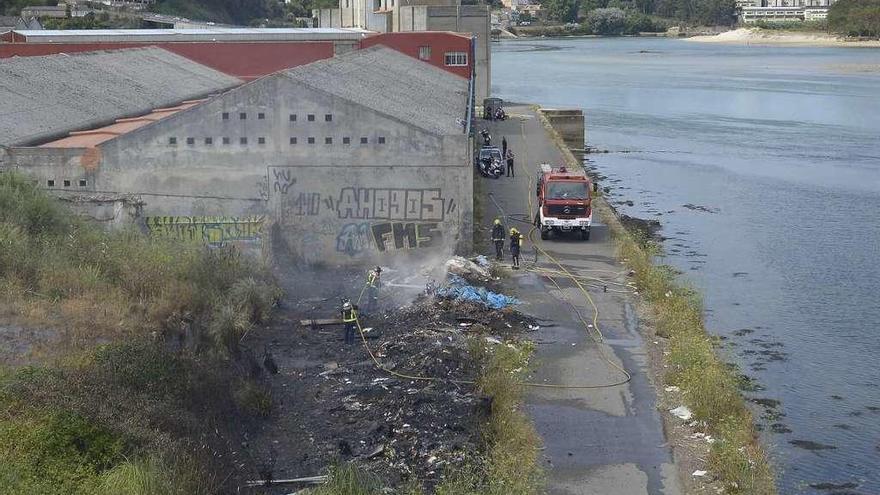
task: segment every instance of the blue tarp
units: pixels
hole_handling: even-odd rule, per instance
[[[520,304],[520,301],[512,297],[490,291],[482,287],[477,287],[470,285],[461,277],[454,275],[450,275],[449,282],[446,286],[437,289],[437,296],[451,299],[478,302],[492,309],[502,309],[509,306]]]

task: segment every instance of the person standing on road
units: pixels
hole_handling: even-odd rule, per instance
[[[514,162],[514,153],[508,149],[504,155],[507,163],[507,177],[515,177]]]
[[[503,136],[502,141],[502,155],[505,156],[506,156],[508,145],[506,140],[506,136]]]
[[[496,252],[496,260],[501,261],[503,258],[503,252],[502,254],[504,239],[504,227],[503,227],[500,219],[496,218],[494,221],[494,223],[491,235],[492,241],[494,243]]]
[[[351,302],[346,300],[343,304],[341,312],[343,324],[345,325],[345,343],[350,345],[354,344],[355,336],[358,328],[358,309],[357,305],[352,305]]]
[[[520,269],[520,251],[522,240],[522,234],[515,228],[511,228],[510,233],[510,249],[512,257],[513,263],[513,269]]]

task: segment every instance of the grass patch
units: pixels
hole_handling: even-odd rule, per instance
[[[479,461],[470,468],[451,474],[436,489],[436,494],[449,495],[522,495],[540,493],[543,481],[543,473],[539,461],[541,441],[526,413],[522,411],[523,387],[518,384],[524,377],[535,346],[530,342],[521,342],[516,344],[488,346],[483,340],[474,338],[470,344],[470,353],[481,368],[477,389],[482,395],[491,398],[491,412],[483,428],[485,448]]]
[[[240,371],[238,343],[246,332],[268,317],[279,292],[264,266],[232,249],[210,249],[202,245],[151,238],[134,229],[108,232],[79,218],[17,173],[0,173],[0,306],[27,326],[56,329],[60,337],[49,350],[48,360],[30,356],[35,366],[0,370],[0,495],[25,493],[66,494],[210,494],[227,490],[226,481],[235,470],[228,440],[271,410],[271,397],[264,386]]]
[[[681,387],[686,405],[693,411],[695,419],[704,422],[708,430],[717,440],[712,446],[708,461],[710,468],[719,478],[729,493],[758,494],[776,494],[774,474],[767,457],[757,438],[753,419],[739,391],[736,373],[717,356],[713,341],[704,327],[702,302],[697,292],[676,282],[676,271],[669,266],[654,264],[660,248],[654,242],[626,230],[603,199],[597,197],[593,203],[595,210],[609,227],[617,247],[618,255],[634,273],[635,281],[642,295],[648,303],[657,334],[668,339],[669,355],[666,359],[669,369],[664,378],[667,383]],[[570,167],[583,167],[566,147],[547,119],[539,113],[541,119],[565,157]]]

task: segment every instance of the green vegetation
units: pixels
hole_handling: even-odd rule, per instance
[[[669,370],[665,376],[666,382],[681,388],[686,405],[693,411],[695,420],[706,422],[708,432],[718,440],[713,444],[708,461],[711,469],[732,493],[774,493],[773,474],[763,450],[756,439],[753,419],[739,392],[737,377],[725,363],[718,358],[713,342],[703,326],[701,300],[696,292],[677,283],[673,269],[664,265],[656,266],[653,262],[657,249],[654,244],[625,231],[619,225],[613,229],[620,256],[635,273],[635,281],[645,299],[650,303],[657,334],[668,339],[670,353],[668,359]]]
[[[258,25],[279,26],[293,24],[295,17],[311,17],[311,9],[339,7],[337,0],[292,0],[289,4],[276,0],[158,0],[152,10],[159,13],[201,20],[242,25]]]
[[[132,17],[111,17],[110,13],[102,12],[95,14],[91,14],[81,17],[53,18],[44,18],[40,21],[45,29],[117,29],[130,28],[134,29],[140,27],[140,20]]]
[[[828,18],[828,26],[833,31],[847,36],[880,37],[880,0],[840,0],[830,7]]]
[[[590,15],[597,10],[601,10],[600,17],[618,16],[617,10],[623,11],[627,20],[631,17],[641,19],[638,21],[628,21],[633,24],[639,22],[644,23],[655,16],[666,18],[665,23],[653,23],[651,27],[673,21],[694,25],[733,25],[736,21],[736,11],[735,0],[559,0],[545,0],[541,3],[549,20],[565,23],[574,23],[586,18],[589,26]],[[591,34],[632,34],[638,32],[650,32],[655,30],[650,28],[639,31],[632,29],[624,30],[618,27],[620,22],[613,21],[610,28],[598,28],[590,26]],[[605,9],[615,9],[615,11],[609,11]]]
[[[20,320],[23,326],[52,329],[57,338],[45,346],[31,341],[30,367],[0,370],[0,494],[199,494],[216,493],[232,470],[227,439],[251,419],[266,415],[272,402],[264,386],[239,372],[239,338],[254,325],[267,317],[278,293],[262,266],[230,249],[208,249],[202,246],[149,238],[134,230],[107,232],[73,215],[22,176],[3,172],[0,176],[0,306],[9,318]]]
[[[828,23],[824,20],[818,21],[781,21],[775,22],[761,21],[749,25],[749,27],[755,27],[766,30],[797,31],[809,32],[828,31]]]

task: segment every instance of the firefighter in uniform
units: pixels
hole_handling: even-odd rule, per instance
[[[358,330],[358,309],[357,305],[352,305],[351,301],[344,301],[341,312],[343,324],[345,325],[345,344],[354,344],[355,339],[355,335]]]
[[[491,239],[494,244],[495,248],[496,256],[496,260],[502,260],[502,253],[504,241],[504,227],[503,227],[500,219],[496,218],[494,221],[494,223],[491,234]]]
[[[513,269],[520,269],[520,250],[522,242],[522,234],[515,228],[511,228],[510,233],[510,249],[512,257],[513,263]]]
[[[380,279],[382,270],[380,266],[377,266],[368,273],[367,282],[367,290],[368,304],[365,313],[371,315],[378,310],[378,294],[381,281]]]

